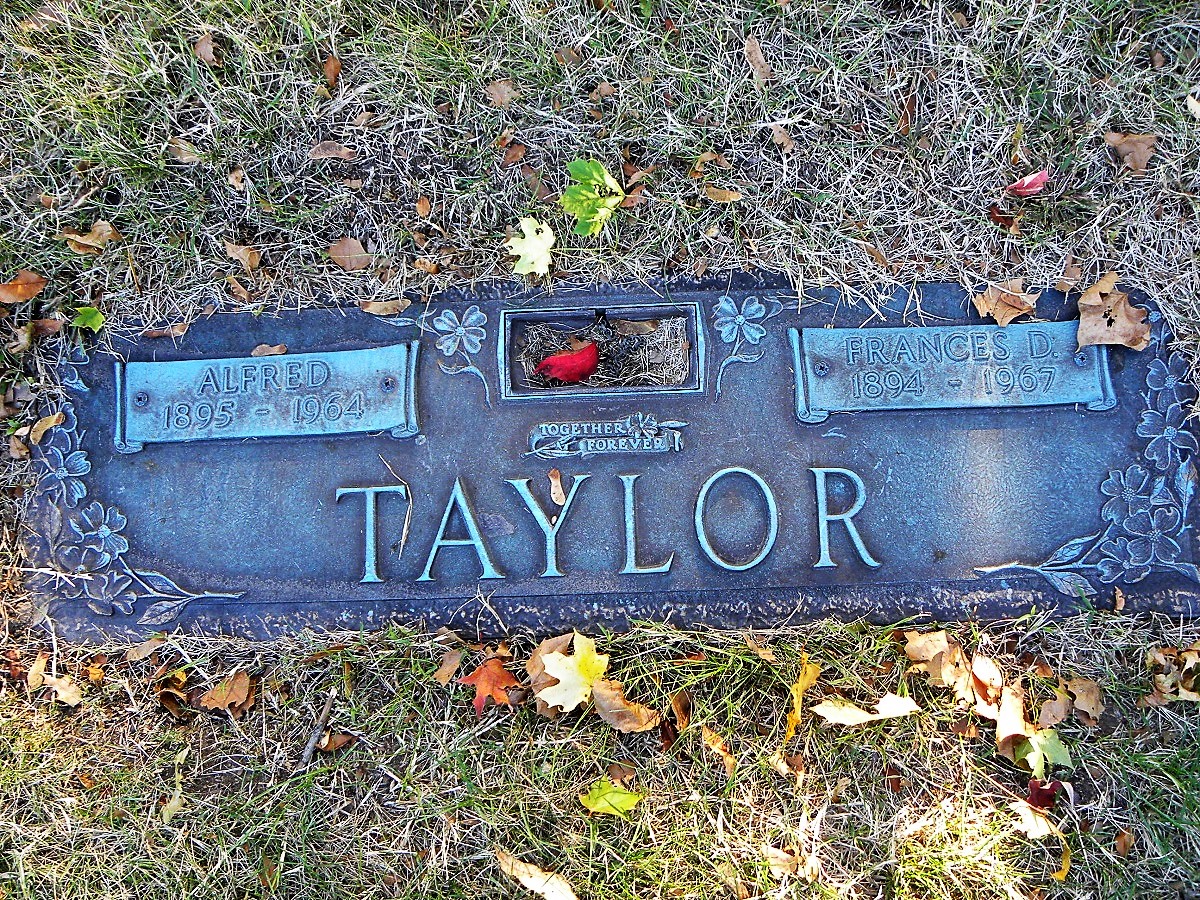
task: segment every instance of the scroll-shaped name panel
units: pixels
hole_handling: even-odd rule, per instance
[[[878,410],[1013,407],[1081,404],[1090,410],[1111,410],[1117,402],[1109,371],[1107,348],[1100,346],[1076,347],[1076,321],[1024,325],[891,328],[788,329],[794,364],[796,413],[802,423],[820,423],[834,412]]]
[[[415,387],[419,342],[411,341],[378,348],[278,356],[151,362],[116,362],[115,447],[121,452],[137,452],[146,444],[202,440],[313,436],[388,431],[394,438],[414,437],[419,431]]]

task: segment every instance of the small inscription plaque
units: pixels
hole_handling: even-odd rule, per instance
[[[1109,603],[1120,586],[1128,608],[1195,615],[1200,595],[1196,537],[1197,443],[1187,366],[1149,300],[1153,339],[1147,351],[1076,346],[1072,304],[1045,292],[1043,318],[1002,328],[978,320],[958,286],[928,285],[890,297],[868,326],[834,291],[808,293],[802,305],[787,282],[740,278],[704,288],[664,285],[660,294],[447,295],[387,319],[342,309],[204,319],[177,342],[142,339],[120,356],[96,347],[61,367],[62,395],[44,411],[63,415],[38,444],[27,534],[29,585],[58,628],[80,637],[179,627],[265,635],[310,627],[358,628],[417,619],[496,634],[513,628],[617,627],[645,618],[743,627],[794,618],[1013,615],[1038,607],[1064,611]],[[580,384],[560,384],[537,375],[538,359],[591,341],[597,346],[598,368]],[[257,344],[287,345],[284,355],[255,358]]]

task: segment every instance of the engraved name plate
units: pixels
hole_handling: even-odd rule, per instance
[[[266,636],[304,629],[370,629],[417,620],[470,633],[618,628],[640,620],[739,628],[831,616],[891,621],[924,615],[944,619],[1111,607],[1118,586],[1128,612],[1200,613],[1200,461],[1188,364],[1149,297],[1132,294],[1153,325],[1147,349],[1076,347],[1073,299],[1043,291],[1038,322],[998,328],[979,319],[959,285],[922,285],[879,298],[871,328],[862,328],[864,312],[833,289],[806,290],[803,304],[787,281],[735,274],[701,286],[541,291],[494,285],[414,303],[395,317],[371,316],[355,308],[310,309],[274,317],[232,314],[200,319],[178,339],[117,340],[72,356],[64,345],[61,384],[36,412],[56,422],[32,448],[24,569],[29,590],[60,635],[102,638],[164,628]],[[586,338],[597,345],[597,371],[580,385],[537,378],[539,361]],[[259,344],[288,346],[285,355],[253,358]]]
[[[410,437],[418,433],[415,381],[419,344],[414,341],[374,349],[255,357],[148,362],[116,362],[115,447],[122,452],[137,452],[147,444],[200,440],[343,434],[388,431],[393,438]]]
[[[1103,345],[1076,349],[1075,322],[1056,322],[1002,327],[988,325],[899,328],[788,329],[795,371],[796,415],[802,423],[822,423],[832,412],[876,410],[1011,407],[1081,404],[1090,410],[1109,410],[1117,403],[1109,373],[1108,350]]]

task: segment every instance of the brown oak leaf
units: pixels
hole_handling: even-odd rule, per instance
[[[519,683],[504,666],[503,660],[496,656],[486,660],[470,674],[458,679],[458,683],[475,687],[476,693],[473,703],[477,716],[481,718],[486,701],[490,698],[498,705],[511,705],[507,692],[509,688],[519,687]]]
[[[1116,272],[1108,272],[1101,280],[1084,291],[1078,302],[1080,321],[1077,333],[1078,347],[1099,344],[1122,345],[1138,351],[1144,350],[1150,343],[1150,325],[1145,320],[1148,314],[1146,309],[1130,305],[1128,294],[1116,289],[1118,276]]]
[[[988,286],[984,292],[973,297],[972,301],[981,317],[992,316],[1001,327],[1006,326],[1015,319],[1035,311],[1035,305],[1040,293],[1028,294],[1024,292],[1023,277]]]
[[[514,100],[520,96],[520,92],[516,89],[513,80],[507,78],[493,81],[485,87],[485,93],[493,106],[499,108],[505,108]]]

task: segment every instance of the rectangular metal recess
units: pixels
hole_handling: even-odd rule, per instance
[[[818,423],[834,412],[913,409],[952,409],[1080,404],[1091,410],[1109,410],[1117,403],[1109,373],[1107,347],[1100,346],[1076,347],[1076,321],[1004,326],[982,325],[900,328],[789,328],[788,335],[794,364],[796,413],[801,422]]]
[[[683,384],[668,386],[641,386],[610,388],[599,388],[586,385],[567,386],[545,391],[523,385],[523,373],[517,358],[515,343],[521,325],[527,322],[561,321],[565,325],[577,325],[589,323],[597,306],[558,307],[535,309],[505,309],[501,311],[497,349],[500,392],[503,400],[568,400],[689,394],[703,394],[707,387],[704,319],[700,306],[697,302],[673,302],[669,303],[602,307],[607,317],[634,319],[684,317],[689,338],[689,376]]]
[[[136,452],[149,443],[169,443],[199,440],[313,436],[389,431],[392,437],[410,437],[418,433],[415,385],[419,341],[368,349],[252,357],[116,363],[115,447],[122,452]]]

